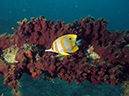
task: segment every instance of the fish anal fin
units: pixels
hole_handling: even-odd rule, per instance
[[[64,52],[59,54],[63,55],[69,55],[69,53],[68,53],[67,53]]]

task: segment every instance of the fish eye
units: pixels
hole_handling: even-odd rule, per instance
[[[70,41],[72,38],[69,38]]]

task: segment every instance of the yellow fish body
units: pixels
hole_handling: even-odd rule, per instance
[[[51,48],[44,51],[49,51],[58,53],[62,55],[69,55],[69,53],[73,53],[77,51],[79,48],[76,44],[76,41],[77,35],[73,34],[67,34],[69,35],[65,35],[58,38],[54,41]]]

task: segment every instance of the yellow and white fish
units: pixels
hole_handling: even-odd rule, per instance
[[[80,43],[81,40],[79,40],[76,42],[77,36],[78,35],[72,34],[68,34],[63,36],[62,36],[56,39],[53,43],[51,48],[44,51],[49,51],[58,53],[62,55],[69,55],[69,53],[73,53],[77,51],[79,49],[78,45],[81,45],[76,43],[79,43]]]

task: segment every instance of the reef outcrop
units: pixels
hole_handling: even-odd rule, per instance
[[[18,80],[20,79],[23,73],[27,73],[36,79],[41,79],[41,74],[45,74],[47,80],[52,80],[57,77],[64,81],[66,80],[68,83],[68,85],[72,85],[71,80],[75,81],[76,84],[79,84],[81,82],[85,83],[85,79],[89,81],[93,84],[101,84],[101,82],[105,82],[113,86],[117,85],[126,79],[129,75],[129,46],[128,41],[129,43],[129,31],[124,31],[120,32],[117,30],[109,32],[106,28],[107,24],[106,20],[100,17],[97,21],[92,17],[87,17],[83,19],[81,17],[80,21],[75,20],[72,25],[71,23],[67,24],[58,20],[54,25],[54,21],[48,20],[41,16],[37,18],[32,18],[28,23],[26,18],[21,22],[16,22],[20,25],[16,31],[13,27],[14,35],[8,35],[6,34],[0,35],[0,76],[4,75],[4,84],[8,83],[8,87],[11,87],[16,90],[19,86]],[[84,41],[77,52],[71,54],[67,56],[61,56],[56,53],[48,52],[43,51],[50,48],[54,40],[59,37],[66,34],[77,34],[77,39],[81,39]]]

